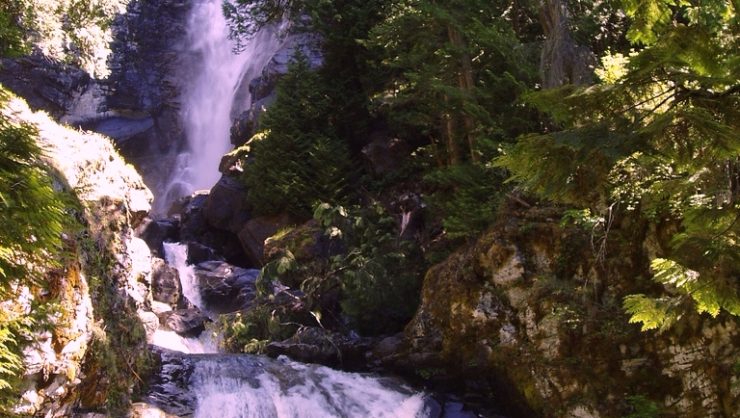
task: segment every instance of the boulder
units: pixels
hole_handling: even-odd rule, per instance
[[[209,312],[220,314],[231,312],[247,308],[256,296],[255,283],[260,270],[239,268],[221,261],[208,261],[196,265],[194,271],[199,287],[202,300]]]
[[[206,261],[219,260],[223,260],[223,258],[219,255],[217,251],[212,248],[194,241],[187,241],[187,249],[188,253],[187,264],[191,265],[201,263]]]
[[[179,225],[176,219],[164,219],[156,220],[146,217],[135,231],[136,236],[144,240],[154,256],[161,258],[165,257],[163,246],[163,242],[175,242],[179,241]]]
[[[279,216],[253,218],[246,222],[244,226],[238,234],[238,238],[246,255],[254,265],[262,265],[263,261],[263,254],[265,242],[268,238],[274,235],[280,228],[288,226],[290,222],[288,215],[277,215]]]
[[[243,184],[233,177],[223,176],[221,178],[211,190],[205,203],[203,210],[203,214],[207,223],[214,228],[231,232],[236,234],[240,231],[249,218],[246,201],[247,195],[247,191]]]
[[[167,265],[165,261],[159,258],[154,258],[152,264],[152,277],[151,290],[153,300],[167,304],[171,306],[177,306],[182,296],[182,290],[178,272],[174,267]]]
[[[209,320],[208,316],[197,309],[193,308],[189,309],[181,309],[160,313],[158,316],[160,320],[161,327],[165,329],[171,330],[181,335],[188,337],[197,337],[205,328],[205,322]]]
[[[202,246],[206,247],[225,258],[229,263],[246,267],[249,263],[245,255],[240,242],[236,235],[230,232],[212,227],[206,220],[205,207],[209,197],[209,191],[199,191],[177,203],[173,208],[176,212],[173,216],[181,218],[180,238],[181,242],[195,242]],[[191,264],[208,260],[221,259],[202,247],[194,246],[191,251],[199,253],[189,257]]]

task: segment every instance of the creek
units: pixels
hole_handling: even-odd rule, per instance
[[[182,417],[211,418],[328,417],[467,417],[472,415],[460,411],[459,403],[437,401],[429,394],[413,389],[399,379],[366,373],[349,373],[317,365],[299,363],[283,357],[275,359],[264,356],[219,353],[217,336],[207,329],[195,337],[184,337],[170,330],[158,329],[154,335],[152,343],[161,360],[160,374],[155,377],[145,398],[147,402],[170,414]],[[277,31],[269,27],[262,30],[246,43],[239,54],[235,53],[221,9],[221,0],[203,0],[193,5],[187,37],[194,75],[190,84],[182,93],[182,117],[188,143],[179,157],[162,204],[166,205],[197,190],[211,188],[219,179],[218,165],[221,158],[230,149],[229,130],[234,118],[242,109],[235,108],[235,97],[241,103],[250,103],[245,98],[245,88],[260,72],[281,45]],[[178,270],[183,295],[190,303],[213,319],[217,319],[216,309],[204,302],[194,266],[187,264],[187,246],[179,243],[164,243],[166,262]]]

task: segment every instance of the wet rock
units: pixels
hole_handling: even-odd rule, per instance
[[[188,255],[187,264],[196,264],[201,263],[206,261],[217,260],[223,260],[216,250],[200,243],[192,241],[187,242]]]
[[[285,215],[281,215],[270,217],[258,217],[249,220],[237,235],[245,253],[251,262],[255,265],[261,265],[263,261],[263,255],[265,240],[275,234],[281,228],[289,225],[290,219]]]
[[[164,258],[165,256],[163,245],[164,242],[175,242],[179,241],[179,226],[177,220],[171,219],[166,219],[156,220],[146,217],[136,230],[136,235],[147,243],[153,255],[160,258]]]
[[[182,242],[189,242],[198,243],[199,246],[193,245],[193,254],[188,256],[192,264],[201,261],[225,258],[229,263],[241,266],[249,265],[249,261],[245,256],[242,246],[236,235],[230,232],[214,228],[208,223],[204,214],[209,194],[206,190],[196,193],[189,197],[182,200],[173,208],[178,212],[174,215],[181,218],[180,238]],[[202,247],[210,248],[215,253],[211,253]]]
[[[173,331],[186,337],[197,337],[205,328],[205,322],[209,320],[208,316],[197,309],[180,309],[167,312],[165,312],[158,315],[162,327]]]
[[[249,214],[247,210],[247,191],[243,184],[236,179],[223,175],[216,185],[211,189],[204,207],[203,212],[206,221],[211,227],[222,230],[229,231],[235,234],[239,233],[246,222],[249,218]]]
[[[177,269],[166,264],[164,260],[154,257],[152,265],[152,277],[151,290],[153,300],[167,304],[171,306],[176,306],[182,297],[182,289]]]
[[[222,314],[247,308],[256,296],[255,282],[260,270],[239,268],[221,261],[208,261],[196,265],[194,270],[200,290],[201,297],[209,312]]]
[[[371,348],[372,340],[357,337],[353,338],[317,327],[301,327],[292,337],[280,342],[271,342],[266,348],[266,352],[269,356],[274,357],[285,355],[297,361],[318,364],[352,370],[364,368],[366,363],[366,354]]]

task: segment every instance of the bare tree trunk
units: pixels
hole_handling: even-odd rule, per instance
[[[458,30],[451,25],[447,25],[448,36],[449,40],[453,47],[460,51],[460,70],[458,74],[458,87],[464,92],[468,99],[472,100],[474,93],[474,77],[473,73],[472,60],[466,50],[466,45],[462,36]],[[475,141],[474,134],[475,122],[471,116],[461,109],[461,116],[463,123],[465,142],[468,144],[471,161],[476,162],[479,160],[478,156],[475,150]]]
[[[566,84],[588,84],[592,82],[593,67],[595,63],[595,58],[588,48],[576,44],[572,37],[568,26],[569,20],[569,14],[567,6],[567,0],[542,0],[540,11],[540,20],[546,39],[543,45],[540,64],[540,74],[544,88],[557,87]]]
[[[448,164],[451,165],[458,165],[461,161],[461,151],[457,133],[455,117],[448,111],[443,117],[445,125],[444,130],[446,137],[447,146]],[[450,108],[450,99],[446,94],[444,99],[448,109]]]

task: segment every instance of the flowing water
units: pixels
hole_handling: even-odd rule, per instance
[[[236,43],[229,38],[229,29],[222,11],[222,0],[196,0],[188,24],[188,30],[185,41],[188,46],[187,57],[182,64],[191,69],[191,76],[181,95],[182,110],[181,115],[187,141],[186,149],[177,156],[174,169],[163,196],[156,202],[155,211],[164,215],[172,202],[197,190],[210,189],[219,179],[218,165],[222,156],[231,149],[230,128],[235,117],[241,111],[249,107],[251,98],[246,88],[253,79],[257,77],[282,44],[276,29],[266,27],[257,32],[252,39],[245,42],[239,52],[235,52]]]
[[[157,330],[152,342],[161,359],[161,371],[152,383],[146,401],[175,416],[202,418],[297,418],[352,417],[403,418],[452,416],[463,417],[472,415],[446,414],[439,403],[427,394],[414,390],[399,380],[375,375],[342,372],[321,366],[296,363],[285,358],[271,359],[263,356],[219,354],[216,340],[207,330],[197,338],[185,338],[171,331]],[[160,210],[171,202],[196,190],[211,188],[219,178],[218,166],[221,156],[230,149],[229,132],[234,114],[250,102],[234,104],[235,97],[261,70],[279,47],[280,42],[273,30],[263,30],[247,43],[241,54],[235,55],[221,10],[221,0],[196,0],[189,24],[188,40],[195,74],[182,96],[183,110],[182,115],[189,145],[178,159],[179,166],[170,183],[169,190],[159,202]],[[199,293],[197,277],[192,266],[187,265],[187,246],[176,243],[165,243],[166,261],[179,271],[184,297],[204,312],[209,312]]]
[[[172,414],[200,418],[286,418],[363,417],[392,418],[440,417],[442,407],[426,393],[416,391],[396,379],[367,374],[342,372],[321,366],[298,363],[284,358],[274,359],[250,355],[219,354],[217,340],[206,330],[197,338],[185,338],[171,331],[159,330],[155,333],[152,343],[157,346],[162,360],[162,371],[151,387],[147,397],[149,402]],[[167,262],[178,270],[184,295],[198,308],[208,311],[200,296],[193,266],[187,264],[187,246],[179,243],[164,243]]]

